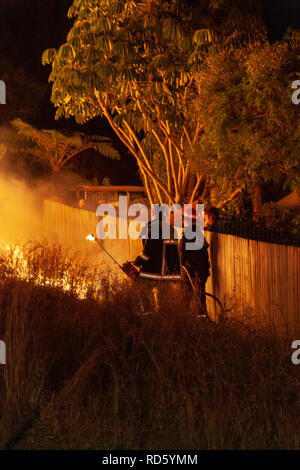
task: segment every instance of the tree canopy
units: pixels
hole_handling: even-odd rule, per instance
[[[288,43],[277,43],[272,45],[256,46],[219,54],[206,60],[203,68],[196,76],[197,92],[192,111],[205,124],[204,129],[197,141],[194,153],[190,157],[191,165],[210,177],[219,195],[218,199],[244,188],[253,196],[255,206],[255,196],[259,197],[259,186],[270,181],[277,182],[283,177],[286,184],[290,185],[291,189],[296,187],[300,188],[300,133],[299,110],[291,101],[292,90],[291,85],[295,75],[297,53]]]
[[[80,124],[98,116],[104,116],[118,136],[136,159],[147,191],[150,202],[180,202],[187,199],[187,191],[190,173],[190,163],[188,155],[203,128],[203,123],[197,115],[191,119],[188,105],[195,93],[194,80],[195,72],[199,71],[207,55],[213,55],[224,49],[229,50],[254,41],[264,41],[266,32],[260,19],[260,3],[255,0],[244,1],[228,0],[203,0],[196,3],[183,0],[146,0],[142,1],[110,0],[75,0],[69,11],[69,17],[74,19],[74,24],[67,36],[66,42],[57,50],[49,49],[43,53],[43,64],[53,64],[49,80],[53,82],[52,101],[57,108],[56,118],[74,116]],[[192,201],[203,178],[197,171],[197,177],[188,197]]]

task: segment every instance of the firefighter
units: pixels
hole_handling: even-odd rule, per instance
[[[130,269],[130,265],[138,268],[140,273],[147,273],[160,275],[162,271],[163,245],[164,242],[163,223],[169,224],[170,228],[170,239],[174,239],[174,227],[173,227],[169,217],[164,216],[162,220],[159,216],[148,222],[146,226],[142,230],[139,237],[142,238],[143,244],[143,252],[132,262],[125,263],[124,267]],[[178,265],[178,260],[173,259],[175,256],[169,254],[167,261],[167,265],[170,273],[174,271]],[[138,277],[138,273],[137,275],[134,277]]]
[[[140,236],[143,242],[143,250],[141,254],[137,257],[133,263],[140,268],[140,271],[155,274],[160,274],[162,265],[163,242],[162,233],[162,223],[159,218],[149,222],[142,230]],[[158,238],[153,239],[151,236],[151,232],[155,231],[156,230],[158,234]]]

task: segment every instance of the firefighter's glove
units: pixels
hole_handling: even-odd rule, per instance
[[[122,269],[125,274],[131,279],[134,280],[138,277],[140,273],[140,269],[132,262],[126,262],[122,265]]]

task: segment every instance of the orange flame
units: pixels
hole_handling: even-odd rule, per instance
[[[87,240],[94,241],[96,240],[94,236],[91,234],[89,234],[86,238]]]

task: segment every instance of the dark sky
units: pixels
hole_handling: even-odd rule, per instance
[[[28,70],[43,77],[44,73],[40,63],[43,50],[49,47],[58,47],[64,40],[66,35],[73,22],[67,19],[67,11],[73,0],[0,0],[0,57],[3,56],[12,61],[21,64]],[[270,37],[274,39],[280,39],[287,26],[292,25],[300,27],[300,0],[263,0],[264,8],[264,19],[268,26]]]
[[[300,29],[300,0],[263,0],[264,9],[264,13],[263,17],[268,29],[269,40],[280,40],[286,29],[289,25],[295,28]]]
[[[62,44],[65,40],[66,35],[72,24],[67,17],[67,13],[71,0],[0,0],[0,60],[6,60],[10,62],[15,66],[21,66],[28,73],[34,76],[35,79],[47,85],[50,67],[43,67],[41,63],[41,57],[44,50],[49,47],[57,47]],[[49,118],[49,123],[46,119],[41,125],[48,126],[53,122],[54,111],[54,107],[48,104],[48,113],[44,112],[43,117],[47,114]],[[48,102],[49,103],[50,86],[49,85]]]

